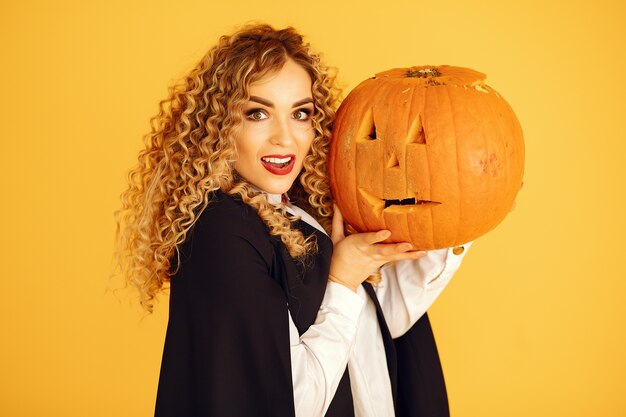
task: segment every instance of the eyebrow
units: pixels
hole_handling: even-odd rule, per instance
[[[272,108],[274,108],[274,104],[270,101],[257,96],[251,96],[249,100],[266,106]],[[293,108],[301,106],[305,104],[312,103],[314,102],[312,98],[309,97],[298,101],[293,104],[292,107]]]

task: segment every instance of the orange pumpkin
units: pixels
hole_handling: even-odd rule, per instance
[[[494,90],[484,83],[485,75],[471,69],[449,66],[418,66],[386,71],[362,82],[345,98],[337,112],[328,162],[328,169],[333,195],[346,221],[358,231],[392,230],[391,242],[410,241],[419,249],[429,250],[456,246],[470,241],[486,233],[500,223],[511,209],[522,182],[524,158],[523,134],[519,122],[507,102]]]

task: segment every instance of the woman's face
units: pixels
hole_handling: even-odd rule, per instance
[[[308,153],[315,134],[311,119],[314,107],[311,89],[312,85],[311,78],[304,68],[289,59],[278,72],[269,75],[250,85],[250,99],[244,108],[244,120],[240,132],[236,138],[238,157],[234,164],[235,170],[245,179],[260,190],[274,194],[284,193],[290,188],[302,168],[304,158]]]

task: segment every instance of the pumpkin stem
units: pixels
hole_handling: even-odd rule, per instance
[[[441,75],[441,74],[437,68],[429,68],[425,69],[413,70],[408,70],[406,76],[410,78],[420,78],[437,77]]]

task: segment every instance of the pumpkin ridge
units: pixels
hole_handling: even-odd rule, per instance
[[[366,105],[359,105],[358,108],[361,114],[367,114],[371,119],[372,126],[376,129],[376,121],[374,117],[374,104],[370,104],[365,101]],[[363,212],[367,207],[363,207],[357,200],[356,211],[359,217],[360,223],[365,229],[369,229],[373,226],[367,222],[367,217]],[[380,85],[376,83],[376,80],[365,80],[362,84],[366,83],[374,85],[373,90],[370,96],[375,97],[380,89]],[[354,178],[355,183],[353,189],[357,191],[360,187],[358,181],[358,171]],[[355,150],[358,149],[357,141],[359,141],[360,133],[354,142],[354,146]],[[354,168],[356,171],[356,152],[350,154],[354,156]],[[383,181],[384,179],[384,169],[383,171]],[[359,134],[361,129],[359,127]],[[363,93],[367,95],[367,92]]]
[[[506,135],[505,130],[502,124],[503,122],[503,118],[497,118],[497,124],[500,134],[505,156],[505,173],[508,177],[512,170],[511,164],[515,161],[511,161],[508,154],[508,149],[507,143],[508,139],[508,135]],[[508,103],[505,99],[497,95],[497,100],[502,101],[505,107],[510,107]],[[508,124],[510,125],[512,121],[515,125],[516,124],[520,123],[513,117],[509,117]],[[513,196],[513,203],[515,203],[515,196],[518,190],[514,189],[509,191]],[[511,113],[514,115],[511,108]],[[522,176],[523,174],[523,168],[522,170]],[[521,150],[517,150],[518,152]],[[496,226],[494,225],[492,228]]]
[[[499,135],[499,144],[504,154],[506,151],[506,145],[505,136],[502,129],[501,122],[500,118],[495,114],[496,117],[494,117],[496,126],[497,126],[497,130]],[[507,174],[508,174],[509,170],[509,163],[508,158],[504,158],[504,167],[502,167],[502,171]],[[495,106],[493,106],[489,109],[492,113],[496,113]],[[496,213],[495,218],[500,217],[500,213]],[[502,172],[500,172],[497,174],[502,175]],[[509,190],[504,191],[508,194]]]
[[[360,227],[368,227],[365,223],[365,219],[362,212],[361,213],[361,208],[359,202],[355,198],[356,208],[356,212],[359,218]],[[356,150],[358,145],[360,130],[361,130],[359,125],[356,133],[357,137],[353,138],[354,147],[355,149],[354,154],[356,154]],[[354,179],[353,190],[357,190],[359,186],[358,183],[358,176],[355,174]],[[353,162],[356,170],[356,156]],[[372,120],[373,118],[373,112],[372,114]],[[350,153],[352,154],[352,150]]]
[[[419,97],[421,102],[421,106],[416,106],[421,110],[416,114],[420,119],[421,128],[424,133],[424,145],[426,145],[426,128],[424,122],[424,118],[423,116],[426,99],[427,92],[423,92],[425,93]],[[431,168],[429,155],[429,148],[424,146],[426,156],[425,159],[426,163],[426,167],[425,171],[426,171],[429,178],[428,183],[430,184]],[[420,192],[422,198],[426,190],[415,190],[416,192]],[[431,189],[429,187],[428,194],[428,198],[431,199],[432,197],[431,193]],[[432,218],[431,220],[431,230],[432,228]]]
[[[426,175],[429,177],[426,183],[431,184],[431,166],[429,149],[426,145],[426,129],[424,113],[428,94],[428,91],[424,91],[416,97],[415,93],[417,89],[413,89],[412,94],[412,99],[411,104],[418,109],[416,117],[420,118],[421,129],[424,131],[424,136],[425,168]],[[429,241],[428,246],[432,248],[435,244],[434,233],[435,225],[433,219],[433,208],[429,206],[428,210],[429,212],[427,216],[423,216],[427,219],[427,229],[429,232]],[[414,191],[417,193],[421,193],[420,197],[424,198],[426,190],[420,189]],[[428,194],[428,199],[432,200],[432,190],[429,185]],[[413,231],[410,232],[411,237],[413,240]],[[421,236],[417,236],[417,240],[413,241],[419,241]],[[419,106],[413,103],[419,101]],[[411,122],[412,125],[415,122]]]
[[[456,184],[457,186],[457,193],[458,197],[457,202],[458,207],[457,214],[457,222],[455,226],[456,233],[455,236],[454,241],[457,242],[459,237],[459,230],[458,225],[461,224],[461,203],[463,200],[463,196],[462,194],[463,190],[460,183],[460,177],[458,174],[460,164],[459,163],[459,146],[457,138],[458,138],[457,117],[453,103],[453,101],[450,96],[450,90],[445,90],[447,99],[450,105],[453,124],[454,137],[455,149],[454,147],[455,155],[455,161],[456,163],[455,172],[457,172]]]
[[[384,90],[384,94],[383,98],[375,103],[375,105],[380,105],[381,102],[386,104],[388,107],[390,102],[389,100],[390,96],[394,96],[396,91],[392,88],[387,88],[389,89]],[[383,113],[387,116],[383,124],[378,124],[382,127],[384,127],[385,131],[382,138],[383,140],[387,140],[391,115],[389,112]],[[387,190],[387,180],[389,168],[385,164],[383,168],[383,195],[379,197],[384,200],[386,190]],[[384,209],[382,213],[383,227],[385,229],[389,229],[387,222]],[[398,149],[392,149],[392,152],[394,152],[399,163],[399,158],[397,158]],[[384,155],[385,146],[383,146],[383,159]],[[380,162],[384,164],[384,159]],[[384,83],[378,83],[382,86]]]

